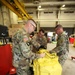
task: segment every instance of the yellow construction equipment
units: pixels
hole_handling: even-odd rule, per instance
[[[18,12],[16,10],[10,3],[5,0],[0,0],[0,1],[12,11],[17,15],[19,15],[17,16],[23,19],[23,16]]]
[[[6,6],[17,15],[18,15],[19,18],[23,20],[32,19],[32,17],[28,14],[24,8],[24,4],[19,2],[18,0],[13,0],[14,2],[15,3],[11,3],[8,1],[4,0],[0,0],[1,2],[2,3]],[[23,4],[23,5],[22,6],[22,4]]]
[[[14,0],[14,1],[16,5],[20,10],[26,17],[28,19],[32,18],[27,14],[27,13],[25,9],[24,9],[22,5],[18,0]]]

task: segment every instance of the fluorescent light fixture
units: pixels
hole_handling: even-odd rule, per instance
[[[40,10],[41,6],[41,5],[39,5],[38,7]]]
[[[65,5],[62,5],[62,7],[65,7]]]

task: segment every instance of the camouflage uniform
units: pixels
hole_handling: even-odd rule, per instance
[[[35,56],[34,52],[33,54],[32,52],[30,48],[31,48],[29,42],[29,36],[23,28],[19,30],[13,37],[13,55],[14,53],[13,58],[13,64],[17,69],[17,75],[31,75],[29,69],[30,64],[29,66],[30,63],[30,60],[34,58]]]
[[[39,37],[38,34],[35,34],[32,39],[32,43],[34,47],[36,47],[37,50],[41,45],[45,47],[43,48],[47,48],[47,40],[45,36]]]
[[[64,32],[60,35],[58,35],[57,43],[56,47],[50,52],[56,52],[59,57],[59,62],[62,66],[63,65],[68,56],[69,48],[69,44],[68,35]]]

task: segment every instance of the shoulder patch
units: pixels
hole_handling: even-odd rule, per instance
[[[28,40],[28,38],[26,36],[23,40],[25,41],[23,42],[27,42]]]

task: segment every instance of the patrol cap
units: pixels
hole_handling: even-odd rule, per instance
[[[32,24],[35,28],[37,24],[36,23],[33,19],[29,19],[27,22],[27,23],[31,23],[31,26]]]

